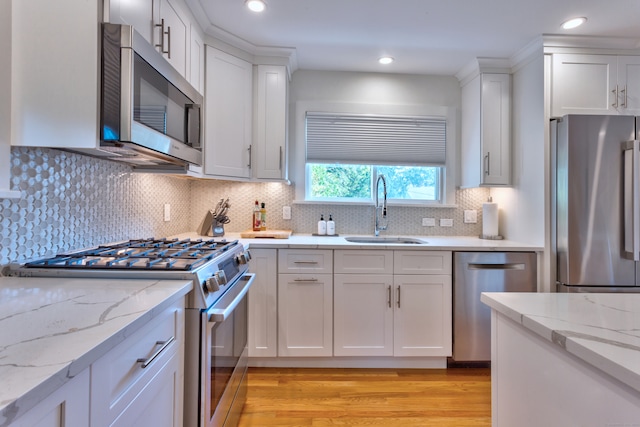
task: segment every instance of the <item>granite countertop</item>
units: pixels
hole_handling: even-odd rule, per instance
[[[0,424],[24,413],[71,378],[78,374],[157,315],[191,290],[193,282],[185,280],[125,280],[0,277],[0,379]]]
[[[226,233],[223,238],[230,240],[238,239],[246,246],[253,248],[271,248],[284,249],[288,248],[311,249],[395,249],[464,251],[526,251],[541,252],[545,249],[541,246],[506,240],[487,240],[472,236],[401,236],[421,239],[427,244],[391,244],[369,243],[354,243],[346,241],[344,237],[353,235],[347,234],[336,236],[315,236],[308,234],[293,234],[287,239],[261,238],[241,238],[239,233]],[[211,236],[203,236],[195,232],[190,233],[183,233],[173,237],[181,238],[204,239],[211,239]],[[389,237],[382,234],[380,237]],[[368,235],[363,237],[373,237]]]
[[[481,301],[534,333],[549,341],[594,367],[599,369],[640,392],[640,294],[611,293],[607,294],[587,293],[581,294],[537,293],[482,293]]]

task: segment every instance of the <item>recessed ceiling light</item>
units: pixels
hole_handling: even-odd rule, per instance
[[[386,56],[379,58],[378,61],[380,64],[387,65],[392,63],[393,61],[394,63],[394,58],[389,56]]]
[[[266,7],[266,3],[262,0],[247,0],[245,3],[248,9],[254,12],[260,12],[264,11]]]
[[[562,28],[566,30],[575,28],[583,24],[587,21],[587,18],[583,17],[579,17],[577,18],[573,18],[566,21],[562,24]]]

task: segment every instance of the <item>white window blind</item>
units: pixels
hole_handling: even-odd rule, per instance
[[[308,163],[331,163],[412,165],[417,166],[445,166],[446,154],[446,119],[442,117],[417,117],[361,115],[315,112],[306,112],[306,159]]]

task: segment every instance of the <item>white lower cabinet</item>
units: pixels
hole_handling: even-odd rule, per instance
[[[11,427],[114,426],[130,427],[135,426],[178,427],[183,425],[184,337],[184,300],[183,298],[151,320],[125,340],[110,350],[93,364],[60,387],[13,423]]]
[[[91,426],[181,426],[183,422],[182,411],[183,404],[184,356],[184,301],[167,309],[91,365]]]
[[[249,328],[248,347],[249,357],[277,357],[277,291],[278,285],[277,262],[277,249],[251,249],[250,271],[256,274],[254,282],[249,291],[248,297],[249,311]]]
[[[333,317],[333,286],[331,274],[280,274],[278,278],[278,356],[302,356],[309,357],[333,355],[332,339]]]
[[[13,427],[63,427],[86,426],[89,422],[89,386],[90,378],[88,368],[59,388],[10,425]]]
[[[451,253],[444,251],[357,251],[335,250],[336,273],[334,279],[335,294],[334,303],[334,356],[450,356],[452,343],[451,326]],[[374,274],[344,274],[345,271],[357,272],[368,270],[382,272]],[[354,264],[338,260],[354,260]]]

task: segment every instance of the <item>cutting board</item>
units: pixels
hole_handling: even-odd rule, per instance
[[[240,233],[242,238],[266,238],[285,239],[289,238],[292,233],[292,230],[274,230],[256,231],[248,230]]]

